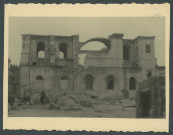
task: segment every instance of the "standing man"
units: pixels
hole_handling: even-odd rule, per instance
[[[40,101],[41,105],[45,106],[44,105],[44,103],[46,95],[43,89],[40,96]]]

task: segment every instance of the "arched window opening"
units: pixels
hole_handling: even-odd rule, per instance
[[[40,75],[36,77],[36,80],[43,80],[43,77]]]
[[[66,59],[67,59],[67,44],[65,43],[61,43],[59,47],[59,58]]]
[[[85,88],[88,89],[93,89],[93,81],[94,79],[92,75],[87,75],[85,78]]]
[[[44,43],[41,42],[37,44],[37,57],[40,58],[44,58],[45,56],[45,47]]]
[[[107,79],[107,89],[111,89],[109,90],[114,89],[114,77],[112,76],[108,76]]]
[[[124,45],[123,48],[123,59],[126,60],[130,60],[130,47],[126,45]]]
[[[60,83],[61,89],[68,89],[68,77],[66,76],[62,76],[60,80]]]
[[[133,77],[132,76],[129,80],[129,89],[131,90],[135,90],[136,88],[136,79]]]

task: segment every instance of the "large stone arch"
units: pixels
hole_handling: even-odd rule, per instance
[[[100,37],[95,37],[97,38],[92,38],[80,44],[80,49],[85,45],[90,42],[97,41],[103,43],[108,49],[109,51],[110,47],[110,41],[108,39]]]

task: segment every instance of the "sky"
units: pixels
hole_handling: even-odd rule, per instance
[[[164,66],[165,64],[165,17],[10,17],[9,22],[9,58],[11,59],[11,63],[19,65],[20,61],[22,44],[22,39],[21,34],[29,34],[52,35],[59,35],[64,36],[79,35],[79,41],[82,42],[94,37],[102,37],[106,38],[110,35],[114,33],[123,33],[124,35],[123,39],[133,39],[138,36],[155,36],[155,54],[158,61],[158,66]],[[104,46],[98,42],[90,42],[85,46],[81,49],[89,49],[92,48],[99,49]]]

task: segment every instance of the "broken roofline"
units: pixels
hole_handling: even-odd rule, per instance
[[[49,35],[35,34],[21,34],[21,36],[32,36],[47,37],[52,37],[50,36],[57,37],[79,37],[79,34],[72,35],[70,36],[66,36],[62,35],[64,36],[60,35]],[[110,35],[109,34],[108,38],[102,37],[94,37],[97,38],[106,39],[117,38],[121,38],[122,39],[124,35],[123,33],[114,33]],[[153,39],[156,37],[154,36],[137,36],[136,38],[130,39],[123,39],[126,40],[131,40],[146,39]],[[87,41],[90,40],[89,38]]]

